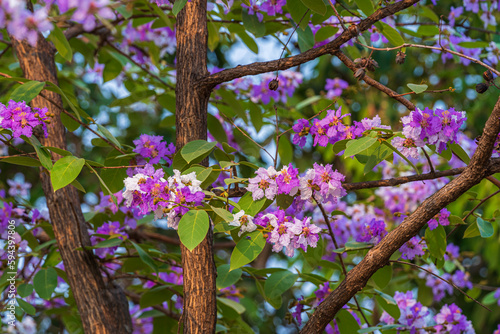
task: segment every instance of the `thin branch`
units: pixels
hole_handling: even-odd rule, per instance
[[[439,47],[417,44],[406,43],[396,47],[378,48],[362,44],[359,44],[371,50],[381,51],[385,51],[398,50],[402,48],[417,48],[428,49],[446,52],[460,57],[469,60],[482,66],[490,70],[494,73],[500,76],[500,71],[499,71],[483,62],[479,60],[474,58],[452,50],[448,49],[444,47]]]
[[[182,293],[172,288],[171,286],[163,284],[164,283],[160,282],[161,278],[157,277],[153,278],[145,275],[133,274],[123,273],[125,274],[118,274],[114,276],[111,277],[112,280],[123,279],[134,279],[136,278],[153,282],[159,285],[165,286],[167,290],[168,290],[181,297],[183,297]]]
[[[497,191],[484,198],[470,211],[468,213],[463,219],[464,223],[465,222],[467,218],[473,214],[476,209],[477,209],[488,200],[496,195],[500,193],[500,190]],[[457,225],[453,230],[448,233],[447,238],[448,239],[461,225]]]
[[[322,213],[324,220],[327,225],[330,236],[333,242],[336,249],[340,248],[339,247],[332,229],[329,218],[322,204],[316,200],[313,194],[313,198],[320,209]],[[369,327],[371,325],[370,324],[364,313],[355,295],[353,297],[357,306],[358,310],[364,319],[366,323]],[[337,255],[341,264],[344,276],[347,276],[347,272],[345,264],[342,257],[342,254],[338,253],[337,254]]]
[[[396,100],[405,106],[410,110],[414,110],[416,108],[414,104],[408,100],[401,96],[391,89],[372,78],[366,75],[362,78],[367,84],[377,89],[386,94],[390,97]],[[353,61],[348,57],[340,50],[338,50],[333,54],[340,60],[354,73],[357,69],[357,68]]]
[[[323,55],[331,54],[340,49],[341,46],[359,34],[372,27],[373,24],[388,16],[405,9],[420,1],[418,0],[402,0],[378,10],[367,18],[363,20],[356,25],[352,25],[334,40],[323,46],[311,49],[297,55],[281,59],[265,62],[257,62],[247,65],[239,66],[229,69],[207,76],[199,81],[196,85],[207,89],[211,89],[219,84],[233,80],[240,77],[287,69],[307,62],[315,59]]]
[[[451,87],[450,87],[446,89],[436,90],[427,90],[421,93],[438,93],[451,92],[455,91],[455,89]],[[402,93],[404,94],[399,94],[396,96],[403,96],[417,94],[417,93],[413,91],[412,92]]]
[[[430,170],[430,174],[435,174],[435,170],[431,160],[429,156],[424,147],[422,147],[422,151],[423,151],[426,158],[428,162]]]
[[[174,319],[178,321],[180,319],[180,315],[164,308],[158,305],[155,305],[151,307]],[[124,292],[134,303],[139,304],[140,302],[141,296],[127,290],[124,290]]]
[[[461,289],[451,281],[443,278],[429,270],[410,262],[401,261],[397,260],[391,260],[388,262],[394,263],[403,264],[411,266],[426,272],[431,275],[441,280],[446,283],[447,283],[453,287],[473,301],[485,309],[491,312],[491,310],[487,307],[469,295]]]
[[[172,90],[175,90],[175,88],[164,81],[161,78],[144,67],[136,61],[129,55],[118,48],[111,42],[107,40],[106,41],[106,42],[109,46],[122,55],[131,61],[131,62],[153,78],[162,84],[166,87]]]

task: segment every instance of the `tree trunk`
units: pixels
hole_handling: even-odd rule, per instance
[[[85,333],[108,333],[112,334],[133,332],[127,300],[122,290],[111,282],[105,283],[101,275],[97,261],[92,251],[76,250],[77,248],[91,245],[85,222],[80,205],[77,190],[71,185],[54,192],[51,183],[49,174],[45,169],[41,169],[40,176],[48,207],[53,228],[70,286],[74,296],[81,318]],[[49,81],[58,85],[57,72],[54,60],[54,48],[39,34],[37,47],[32,47],[25,41],[19,41],[11,36],[12,44],[25,77],[30,80]],[[48,127],[48,138],[41,138],[42,145],[66,149],[65,130],[60,118],[60,113],[63,107],[62,100],[59,95],[47,90],[41,92],[47,99],[41,96],[36,97],[31,103],[32,107],[46,108],[55,115]],[[52,153],[53,161],[61,156]]]
[[[187,143],[194,140],[207,140],[207,109],[210,90],[203,88],[196,88],[195,84],[202,78],[208,75],[207,66],[207,40],[208,36],[206,12],[207,0],[192,0],[186,4],[182,11],[178,14],[176,26],[177,50],[176,118],[176,144],[178,151]],[[216,322],[216,270],[213,251],[213,234],[210,227],[206,237],[192,252],[181,244],[183,274],[184,302],[182,319],[184,333],[214,333]],[[206,160],[203,165],[208,165]]]

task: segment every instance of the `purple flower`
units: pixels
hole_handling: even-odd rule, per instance
[[[342,96],[341,95],[344,89],[348,88],[349,86],[348,82],[338,78],[332,79],[328,79],[327,77],[326,81],[325,90],[327,90],[326,98],[330,99],[334,99],[336,97]]]
[[[473,333],[475,332],[470,321],[467,320],[466,316],[462,314],[462,310],[457,306],[454,303],[450,305],[444,305],[441,309],[439,313],[434,316],[434,319],[437,325],[434,327],[438,333],[444,332],[449,333]]]
[[[295,133],[292,140],[293,144],[297,145],[301,148],[305,146],[307,140],[307,136],[309,133],[310,128],[310,124],[308,120],[304,119],[299,119],[296,124],[292,128]]]
[[[355,240],[358,242],[370,242],[374,244],[379,243],[382,238],[387,234],[385,221],[374,218],[370,219],[363,219],[361,234],[357,235]]]
[[[463,14],[463,7],[458,7],[456,8],[452,6],[451,5],[449,15],[448,17],[450,27],[455,25],[455,19],[459,17]]]
[[[120,223],[116,221],[117,222],[111,222],[105,223],[100,227],[96,229],[96,234],[103,234],[113,236],[118,235],[117,238],[124,240],[123,236],[126,236],[124,229],[120,227]],[[103,258],[108,254],[114,253],[119,246],[114,246],[116,247],[96,248],[95,251],[96,255]],[[92,245],[95,245],[104,240],[104,238],[97,236],[91,236]]]
[[[29,196],[29,191],[31,188],[31,183],[27,182],[24,181],[24,177],[22,177],[22,180],[7,180],[7,182],[10,188],[9,189],[8,193],[9,195],[14,197],[15,196],[23,197],[25,198]]]
[[[294,217],[295,223],[290,229],[295,235],[292,242],[295,249],[301,247],[305,252],[308,246],[316,248],[319,237],[319,233],[321,232],[321,228],[311,223],[311,217],[307,217],[303,220],[300,220]]]
[[[418,236],[414,236],[399,249],[402,254],[402,259],[406,259],[411,260],[415,258],[415,256],[420,256],[424,255],[424,250],[422,249],[426,246],[425,241],[421,240],[422,239]]]
[[[30,137],[32,136],[33,128],[41,124],[45,134],[47,138],[47,129],[46,122],[48,118],[46,115],[48,109],[44,108],[42,109],[34,108],[35,112],[34,114],[30,107],[23,101],[17,102],[10,100],[7,107],[0,103],[0,126],[4,128],[11,129],[13,133],[13,137],[17,138],[23,135]]]
[[[329,142],[329,138],[327,135],[327,126],[323,124],[321,120],[315,119],[314,118],[312,127],[310,128],[310,132],[314,137],[313,145],[315,146],[319,144],[319,145],[323,147],[327,146]]]
[[[167,163],[171,164],[171,159],[167,157],[173,155],[175,152],[175,146],[171,142],[167,148],[166,142],[162,141],[164,137],[160,136],[153,136],[142,134],[139,139],[133,141],[136,147],[133,151],[139,154],[141,159],[149,159],[149,164],[154,164],[159,163],[161,159],[164,159]]]
[[[115,15],[112,10],[108,7],[109,3],[109,0],[89,0],[87,1],[82,1],[78,3],[77,10],[73,13],[72,19],[77,22],[82,24],[85,31],[91,31],[95,28],[97,24],[96,20],[96,16],[103,19],[109,19],[107,20],[115,19]]]
[[[419,147],[423,147],[425,145],[423,141],[418,138],[417,140],[409,138],[395,137],[394,137],[391,142],[393,146],[399,150],[403,155],[407,157],[411,157],[415,159],[419,159],[419,153],[418,149]]]
[[[467,11],[471,11],[474,13],[478,13],[479,9],[479,0],[464,0],[464,4],[466,12]]]
[[[458,258],[460,254],[459,247],[453,244],[454,243],[449,243],[446,248],[446,251],[444,255],[444,259],[447,261],[450,261]]]
[[[251,192],[254,200],[259,200],[265,196],[268,200],[273,200],[276,195],[278,191],[277,185],[275,180],[277,173],[272,166],[267,169],[259,168],[256,173],[258,175],[254,178],[249,179],[249,184],[247,190]]]
[[[288,166],[284,166],[281,171],[277,173],[276,182],[278,190],[278,194],[286,194],[292,196],[296,194],[298,190],[300,185],[300,181],[298,177],[298,168],[293,168],[291,164]]]
[[[430,230],[435,230],[433,229],[437,228],[438,224],[442,226],[447,226],[450,224],[449,220],[450,212],[445,208],[444,208],[434,217],[428,223],[428,225]]]

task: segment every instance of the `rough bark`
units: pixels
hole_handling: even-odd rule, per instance
[[[326,326],[335,316],[338,311],[359,291],[365,286],[371,276],[379,269],[387,265],[391,255],[395,252],[406,242],[420,231],[430,219],[436,215],[442,208],[454,201],[469,189],[494,172],[497,168],[492,168],[489,162],[495,140],[500,130],[500,98],[499,98],[486,124],[477,149],[469,165],[462,174],[427,199],[408,217],[395,229],[382,239],[380,243],[368,252],[364,259],[350,271],[341,283],[316,309],[300,333],[322,333]]]
[[[194,140],[207,140],[207,109],[210,90],[201,88],[195,88],[195,84],[202,78],[208,75],[207,66],[207,41],[208,35],[206,13],[207,0],[193,0],[186,4],[182,11],[178,14],[176,26],[177,48],[176,120],[176,144],[178,151],[187,143]],[[215,284],[216,272],[213,249],[213,233],[211,227],[206,237],[192,252],[181,244],[183,275],[184,303],[182,319],[184,333],[214,333],[216,322],[216,288]]]
[[[127,300],[122,290],[111,283],[105,283],[101,275],[96,259],[91,251],[76,250],[76,248],[91,245],[85,222],[80,205],[77,190],[72,186],[68,186],[54,193],[48,172],[41,168],[40,176],[54,232],[67,275],[81,318],[85,333],[132,333],[132,327]],[[12,44],[26,79],[42,81],[50,81],[57,85],[58,81],[53,48],[40,34],[36,49],[26,42],[17,40],[11,36]],[[63,104],[60,95],[44,89],[43,95],[55,102],[56,106],[40,95],[31,102],[32,107],[46,108],[56,116],[52,118],[48,131],[48,138],[41,138],[42,145],[66,149],[65,130],[60,118],[60,114]],[[61,156],[52,154],[54,160]]]

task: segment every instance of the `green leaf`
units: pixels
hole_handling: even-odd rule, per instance
[[[286,194],[281,194],[276,196],[276,204],[280,209],[284,210],[288,208],[292,204],[294,199],[293,197]]]
[[[364,136],[366,137],[358,138],[360,139],[351,140],[347,143],[344,155],[345,158],[356,155],[357,154],[369,148],[377,142],[377,138],[375,138],[368,136]]]
[[[488,238],[492,236],[494,232],[492,224],[488,221],[484,220],[480,217],[478,217],[477,220],[476,220],[479,231],[482,238]]]
[[[66,150],[54,147],[44,146],[47,149],[53,152],[62,156],[71,156],[72,154],[72,153]]]
[[[421,174],[420,173],[416,166],[405,156],[398,150],[387,141],[382,141],[382,144],[387,146],[402,158],[409,164],[413,167],[417,174]]]
[[[50,154],[47,149],[44,148],[39,141],[35,136],[28,138],[24,136],[21,136],[24,140],[28,142],[34,147],[40,162],[41,163],[43,167],[50,171],[51,170],[53,165],[52,162],[52,158]]]
[[[35,275],[33,281],[34,288],[37,293],[41,298],[46,300],[50,299],[52,294],[57,286],[57,273],[54,268],[50,267],[48,268],[39,270]]]
[[[379,22],[383,28],[382,34],[386,37],[393,46],[399,46],[404,44],[404,41],[399,32],[395,29],[389,25],[383,22]]]
[[[339,333],[356,333],[359,329],[360,327],[358,323],[354,318],[352,314],[346,310],[342,309],[337,314],[335,318],[336,323],[338,327]]]
[[[337,33],[339,29],[338,27],[329,26],[326,26],[322,27],[316,32],[314,36],[316,42],[320,42],[324,41],[333,36]],[[297,104],[297,109],[299,109]]]
[[[287,0],[286,5],[291,16],[294,22],[297,24],[300,22],[300,29],[304,29],[308,26],[309,20],[306,13],[307,10],[308,12],[308,8],[303,4],[301,0]],[[303,22],[299,21],[301,20],[304,15],[306,15],[306,17],[301,21]]]
[[[226,132],[223,127],[221,123],[216,117],[211,114],[207,114],[207,123],[208,129],[210,133],[215,139],[217,141],[221,143],[223,142],[227,142],[227,137]]]
[[[390,303],[380,296],[378,294],[375,298],[377,302],[382,308],[384,310],[395,319],[399,319],[400,315],[400,310],[396,303]]]
[[[420,6],[421,10],[421,15],[430,19],[434,22],[437,23],[439,23],[439,18],[435,12],[427,6]]]
[[[127,176],[127,168],[105,168],[100,171],[100,176],[103,180],[111,193],[113,194],[123,189],[124,185],[123,181]],[[104,163],[105,166],[109,167],[128,166],[131,158],[124,158],[122,159],[116,158],[117,154],[121,154],[117,151],[112,151],[107,157]],[[89,160],[86,162],[90,164]]]
[[[359,9],[361,9],[366,16],[372,15],[374,11],[374,7],[373,4],[371,0],[355,0],[355,2]]]
[[[32,294],[32,293],[34,289],[33,285],[24,283],[17,287],[17,292],[20,297],[25,298]]]
[[[470,238],[475,237],[480,235],[480,233],[477,222],[474,222],[468,227],[464,233],[463,238]]]
[[[411,84],[407,84],[408,88],[409,88],[414,92],[417,94],[423,93],[423,92],[427,90],[428,86],[429,85],[423,84],[419,85],[409,83]]]
[[[392,278],[393,272],[392,267],[390,264],[379,269],[372,277],[375,283],[378,287],[378,288],[383,289],[388,285]]]
[[[261,211],[266,203],[267,199],[263,198],[257,201],[254,201],[252,197],[252,193],[251,192],[247,192],[242,196],[238,202],[239,205],[241,210],[244,210],[245,214],[252,216],[254,216]]]
[[[184,214],[179,222],[178,231],[179,237],[181,242],[185,246],[191,251],[202,242],[206,235],[210,224],[208,215],[206,211],[202,210],[191,210]]]
[[[327,8],[325,4],[322,0],[301,0],[302,3],[308,8],[314,12],[318,13],[319,15],[323,16],[326,14]]]
[[[30,315],[34,315],[36,314],[36,310],[35,307],[23,300],[19,298],[16,298],[17,301],[19,305],[26,313]]]
[[[422,25],[418,28],[417,33],[423,36],[434,36],[439,35],[439,29],[437,26],[433,25]]]
[[[309,97],[302,101],[298,103],[295,107],[296,110],[299,110],[316,102],[318,101],[323,97],[316,95]]]
[[[56,161],[53,168],[50,172],[51,180],[54,192],[66,186],[75,180],[80,173],[85,163],[85,159],[79,158],[72,156],[66,156]]]
[[[279,146],[278,150],[282,165],[286,165],[288,164],[292,161],[293,157],[293,147],[289,139],[285,136],[281,136],[279,139]]]
[[[154,261],[148,253],[139,245],[129,240],[132,244],[138,253],[139,256],[142,261],[146,264],[158,274],[158,267]]]
[[[45,84],[44,82],[34,81],[30,81],[23,84],[14,90],[10,96],[10,99],[19,102],[24,101],[27,103],[31,102],[44,88]]]
[[[233,214],[226,210],[225,209],[212,206],[213,211],[226,222],[228,222],[228,223],[234,220]]]
[[[498,303],[497,302],[497,298],[495,298],[495,295],[496,291],[492,291],[486,295],[482,300],[482,304],[486,305],[490,305]]]
[[[259,52],[259,48],[254,38],[250,37],[251,36],[247,34],[246,31],[239,31],[237,34],[238,36],[249,49],[256,54],[260,53]]]
[[[310,27],[308,25],[304,30],[300,29],[296,30],[298,37],[298,43],[300,51],[303,52],[313,48],[314,44],[314,36]]]
[[[34,167],[38,167],[42,166],[39,160],[27,157],[8,157],[10,158],[6,158],[0,159],[0,162],[3,162],[17,165]]]
[[[73,57],[73,52],[71,47],[67,39],[61,29],[56,25],[54,25],[51,33],[48,38],[49,40],[53,42],[55,47],[61,56],[68,61],[71,62]]]
[[[249,263],[255,259],[262,251],[265,245],[265,240],[261,231],[255,231],[246,234],[236,245],[232,253],[230,261],[230,271],[241,267]]]
[[[154,90],[142,90],[140,91],[132,92],[130,95],[124,98],[115,100],[109,105],[109,107],[124,106],[128,106],[134,103],[139,102],[150,97],[155,95],[156,94]]]
[[[246,308],[242,305],[232,300],[227,298],[226,298],[221,297],[217,298],[217,301],[221,302],[227,306],[228,306],[235,310],[238,314],[242,314],[245,312]]]
[[[123,240],[117,237],[114,237],[100,242],[97,244],[88,248],[94,249],[101,248],[105,248],[114,247],[119,245],[124,242],[123,241]]]
[[[242,11],[242,18],[243,24],[246,30],[253,34],[256,37],[262,37],[266,34],[266,29],[265,25],[261,22],[259,20],[257,16],[258,15],[250,15],[249,16],[247,8]]]
[[[458,144],[454,143],[450,143],[452,144],[448,144],[454,154],[458,156],[464,163],[469,164],[470,160],[470,158],[463,148]]]
[[[145,308],[160,304],[170,300],[174,294],[168,287],[169,286],[156,286],[151,289],[146,291],[140,298],[139,304],[141,308]]]
[[[447,242],[446,239],[446,233],[444,227],[439,224],[434,230],[430,230],[430,228],[427,228],[425,234],[425,238],[427,246],[431,255],[438,259],[442,259],[446,251]]]
[[[202,140],[197,140],[187,143],[181,150],[181,154],[187,163],[189,163],[193,161],[197,158],[208,155],[216,145],[216,142],[209,142]]]
[[[476,41],[472,42],[461,42],[457,44],[460,46],[466,48],[485,48],[489,46],[489,44],[488,42],[480,41]]]
[[[176,16],[177,16],[179,12],[183,9],[187,2],[187,0],[176,0],[174,4],[172,9],[172,13]]]
[[[449,220],[450,224],[453,225],[461,225],[466,224],[462,218],[458,216],[452,215],[450,215]]]
[[[272,274],[266,281],[264,286],[264,290],[267,297],[271,299],[275,298],[282,295],[282,294],[293,286],[299,275],[293,273],[287,270],[282,270],[284,271],[279,271]]]
[[[220,266],[217,268],[217,273],[216,286],[220,289],[228,287],[234,284],[240,279],[242,274],[242,270],[240,269],[230,270],[230,266],[229,264],[225,264]]]
[[[364,174],[371,172],[376,165],[388,158],[393,154],[393,152],[390,148],[385,145],[382,145],[378,147],[377,148],[369,158],[364,168]]]
[[[99,124],[96,124],[99,130],[107,139],[113,143],[119,148],[121,148],[121,144],[118,141],[111,133],[108,129],[103,126]]]

